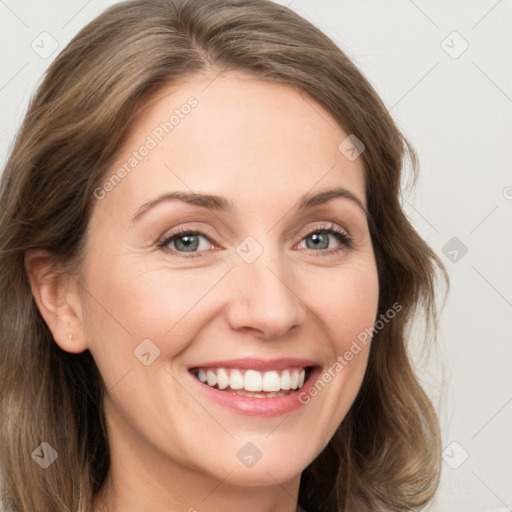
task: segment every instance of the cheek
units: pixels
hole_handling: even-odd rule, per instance
[[[312,399],[312,406],[316,409],[314,415],[330,426],[326,439],[330,436],[346,414],[357,394],[366,370],[371,339],[371,329],[374,325],[377,313],[379,290],[377,270],[372,258],[358,263],[334,269],[326,275],[319,272],[317,276],[310,276],[316,284],[316,301],[309,300],[312,311],[322,326],[325,335],[322,345],[326,363],[319,378],[320,383],[304,399]],[[314,292],[312,287],[308,293]]]
[[[360,333],[373,326],[377,314],[379,290],[377,270],[373,260],[336,269],[331,272],[319,274],[315,280],[317,300],[309,302],[315,305],[315,313],[325,324],[334,349],[338,355],[344,352],[351,343]],[[313,293],[312,287],[309,293]]]
[[[210,301],[215,292],[215,286],[225,273],[225,269],[217,267],[207,269],[195,268],[178,270],[170,268],[155,267],[151,264],[142,265],[134,259],[118,259],[116,264],[97,258],[96,262],[102,261],[100,266],[92,259],[86,277],[86,287],[90,290],[87,311],[88,336],[92,346],[90,351],[104,359],[113,359],[112,364],[127,366],[133,362],[133,352],[143,340],[151,339],[163,357],[170,358],[178,354],[185,349],[192,338],[194,327],[200,328],[203,315],[201,302],[207,295]]]

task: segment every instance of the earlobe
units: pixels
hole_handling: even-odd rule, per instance
[[[86,340],[80,299],[75,280],[64,272],[60,271],[56,264],[55,259],[49,251],[38,249],[27,251],[25,255],[25,266],[29,278],[33,296],[40,312],[51,332],[56,343],[64,350],[71,353],[80,353],[87,349],[88,345]]]

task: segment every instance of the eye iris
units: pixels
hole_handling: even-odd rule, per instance
[[[306,244],[309,248],[324,249],[328,248],[329,244],[329,239],[328,234],[324,233],[314,233],[310,235],[309,235],[306,240],[310,240],[309,239],[313,241],[313,245],[310,247],[307,241]]]
[[[187,235],[182,235],[175,239],[175,246],[177,250],[187,252],[191,252],[197,249],[199,244],[199,240],[197,235],[189,234]]]

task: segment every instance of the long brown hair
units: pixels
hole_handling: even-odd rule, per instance
[[[430,319],[435,321],[435,271],[444,267],[407,220],[400,203],[401,172],[407,157],[416,169],[416,154],[397,128],[373,88],[341,50],[327,36],[291,10],[266,0],[131,0],[114,5],[80,31],[53,62],[31,102],[3,174],[0,195],[0,465],[3,504],[7,511],[91,511],[93,497],[104,485],[110,462],[102,405],[101,377],[89,351],[74,355],[59,349],[37,309],[24,265],[25,251],[44,247],[71,270],[78,268],[86,230],[95,199],[94,190],[106,177],[138,112],[158,91],[196,73],[242,71],[258,79],[285,84],[305,93],[324,107],[345,131],[363,141],[367,204],[372,221],[370,227],[379,273],[379,315],[398,303],[402,308],[399,314],[374,334],[367,371],[359,395],[330,443],[302,474],[299,502],[312,512],[343,512],[417,510],[428,503],[437,488],[440,472],[440,437],[436,413],[413,373],[407,352],[408,325],[419,305]],[[45,470],[33,462],[33,451],[45,441],[59,452],[59,458]]]

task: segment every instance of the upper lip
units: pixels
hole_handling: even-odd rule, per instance
[[[288,368],[299,367],[303,368],[313,366],[319,366],[317,362],[308,359],[294,358],[287,357],[287,358],[266,359],[254,358],[242,358],[226,360],[218,360],[195,364],[188,367],[189,371],[195,368],[222,368],[245,369],[251,369],[261,371],[283,370]]]

